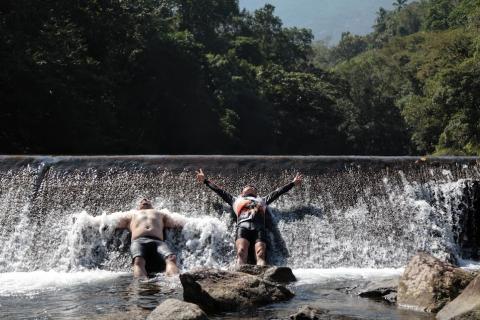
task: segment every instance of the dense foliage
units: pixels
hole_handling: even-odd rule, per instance
[[[313,61],[316,66],[329,69],[346,79],[350,86],[350,96],[358,116],[356,118],[359,130],[354,136],[372,153],[390,154],[396,153],[451,155],[480,155],[480,0],[432,0],[416,1],[409,4],[404,0],[397,0],[394,10],[390,11],[380,8],[373,32],[366,36],[355,36],[345,32],[338,46],[330,48],[319,42],[314,47],[316,54]]]
[[[0,3],[0,153],[136,154],[142,153],[353,154],[378,154],[389,155],[426,153],[475,154],[480,153],[480,36],[480,0],[426,0],[409,4],[404,0],[397,0],[394,11],[379,10],[373,32],[365,37],[344,33],[339,44],[332,48],[314,42],[310,30],[284,27],[270,4],[254,12],[240,11],[237,0],[97,0],[81,1],[35,0],[5,0]]]

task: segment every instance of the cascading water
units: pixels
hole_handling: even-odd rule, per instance
[[[167,240],[177,256],[180,267],[186,271],[198,266],[228,267],[234,260],[234,221],[230,210],[211,190],[195,181],[195,170],[202,167],[210,178],[234,195],[245,185],[253,182],[263,195],[290,181],[298,170],[305,176],[302,187],[295,188],[272,204],[268,236],[268,258],[271,264],[291,266],[300,280],[295,288],[300,301],[310,301],[344,314],[379,319],[431,319],[430,316],[360,302],[334,289],[374,276],[397,276],[410,257],[420,249],[447,260],[477,259],[480,252],[480,173],[476,158],[436,158],[423,161],[413,158],[347,157],[236,157],[210,156],[82,157],[4,157],[0,158],[0,307],[6,319],[28,318],[34,313],[35,318],[90,319],[122,309],[135,311],[135,306],[152,309],[163,299],[161,290],[167,290],[166,297],[178,297],[179,283],[162,278],[160,286],[139,289],[131,282],[130,234],[123,230],[114,230],[109,213],[131,210],[143,196],[152,199],[156,208],[164,208],[189,218],[183,230],[166,231]],[[255,318],[286,318],[289,312],[297,308],[298,301],[294,300],[287,306],[259,311]],[[101,216],[102,223],[98,225],[92,223],[93,216]],[[36,298],[24,300],[25,294]]]
[[[475,159],[436,159],[430,162],[419,163],[410,158],[344,158],[308,157],[304,158],[218,157],[102,157],[92,158],[46,157],[16,158],[4,157],[1,168],[0,219],[0,272],[47,270],[69,271],[97,268],[115,271],[128,271],[130,264],[128,249],[130,242],[128,232],[105,230],[90,225],[91,216],[132,209],[140,197],[153,198],[157,208],[165,208],[190,218],[183,232],[168,231],[167,237],[178,254],[181,266],[186,270],[196,266],[226,267],[234,258],[233,235],[234,226],[230,211],[212,192],[194,181],[194,168],[202,167],[217,182],[234,194],[244,185],[253,181],[264,194],[289,181],[296,170],[305,174],[303,186],[283,196],[273,204],[269,259],[272,263],[288,265],[294,268],[382,267],[401,267],[418,250],[424,250],[444,259],[459,258],[477,251],[462,246],[468,236],[463,225],[465,212],[473,201],[467,191],[480,176]]]

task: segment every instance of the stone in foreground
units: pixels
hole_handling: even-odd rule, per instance
[[[293,273],[291,269],[287,267],[267,266],[262,266],[245,264],[237,267],[236,266],[235,271],[249,274],[258,276],[268,281],[283,283],[288,283],[297,281],[297,280]]]
[[[294,295],[289,289],[281,285],[268,281],[256,276],[238,272],[209,269],[203,269],[186,273],[180,275],[180,279],[184,290],[184,300],[190,302],[197,304],[208,313],[226,311],[236,311],[255,307],[275,302],[285,301],[291,299]]]
[[[397,295],[398,279],[382,279],[380,280],[376,280],[370,281],[367,285],[362,288],[357,290],[359,296],[365,298],[373,299],[373,300],[386,302],[392,304],[396,303]]]
[[[469,284],[458,297],[449,303],[437,314],[436,318],[439,320],[448,320],[452,319],[459,320],[469,320],[480,319],[480,275],[473,280]]]
[[[449,302],[456,298],[474,277],[473,273],[461,269],[440,260],[428,254],[421,252],[414,256],[408,264],[400,280],[398,290],[398,295],[397,299],[400,306],[404,306],[427,312],[437,312]]]
[[[350,316],[334,315],[330,314],[328,311],[316,308],[307,305],[300,308],[296,314],[290,315],[290,320],[359,320],[358,318],[348,317]]]
[[[152,312],[148,317],[147,320],[173,320],[171,319],[180,320],[208,320],[207,315],[197,305],[175,299],[168,299],[163,302],[155,309]]]

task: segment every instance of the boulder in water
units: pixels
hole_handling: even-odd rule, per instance
[[[459,320],[467,320],[480,319],[480,275],[470,282],[470,283],[463,291],[459,296],[449,303],[443,308],[440,311],[437,315],[436,318],[440,320],[448,320],[452,319]]]
[[[178,320],[208,320],[207,316],[201,308],[195,304],[182,301],[175,299],[167,299],[161,303],[158,307],[151,312],[147,319],[148,320],[169,320],[173,319]]]
[[[245,264],[245,265],[236,266],[235,271],[236,271],[253,275],[258,276],[268,281],[283,283],[287,283],[294,282],[297,280],[291,269],[287,267],[267,266],[262,266]]]
[[[184,290],[184,300],[190,302],[197,304],[206,312],[233,311],[250,308],[275,302],[285,301],[291,299],[295,294],[284,286],[268,281],[253,275],[237,272],[209,269],[201,269],[195,271],[184,273],[179,276]]]
[[[437,312],[450,301],[456,298],[474,277],[473,273],[461,269],[440,260],[426,253],[420,252],[411,259],[406,268],[400,280],[398,290],[398,304],[419,310],[429,312]]]

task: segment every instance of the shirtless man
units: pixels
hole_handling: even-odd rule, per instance
[[[251,185],[245,186],[239,196],[235,197],[220,188],[207,178],[201,168],[197,173],[197,180],[211,189],[216,193],[227,203],[232,207],[237,217],[237,224],[235,241],[237,253],[237,264],[241,265],[247,263],[250,243],[255,243],[256,265],[266,265],[266,236],[265,215],[267,210],[267,206],[277,199],[282,195],[301,183],[303,178],[300,174],[296,175],[293,181],[282,187],[275,190],[265,197],[259,197],[257,189]]]
[[[133,271],[134,277],[148,277],[148,271],[159,271],[165,263],[165,273],[168,275],[174,275],[179,273],[176,263],[176,257],[169,247],[164,241],[164,228],[181,228],[185,225],[186,219],[179,217],[175,217],[167,211],[154,209],[150,201],[144,198],[140,202],[137,209],[125,212],[119,212],[113,213],[107,216],[107,222],[111,222],[116,229],[128,229],[131,233],[131,245],[130,250],[133,261]],[[104,217],[96,216],[94,221],[100,225]]]

